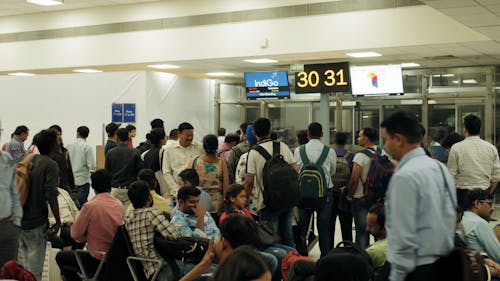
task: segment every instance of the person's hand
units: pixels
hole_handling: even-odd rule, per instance
[[[72,221],[69,221],[65,223],[67,225],[65,226],[71,227],[73,223]]]
[[[210,267],[213,262],[213,260],[215,256],[215,242],[213,237],[210,242],[207,250],[204,256],[200,262],[200,266],[201,265],[206,268]]]
[[[61,226],[61,222],[59,219],[49,230],[49,234],[52,235],[57,235],[58,232]]]
[[[7,223],[15,221],[15,217],[14,216],[10,216],[1,220],[0,221],[1,224]]]
[[[196,207],[193,208],[194,213],[197,217],[198,218],[204,218],[206,210],[201,204],[197,204]]]

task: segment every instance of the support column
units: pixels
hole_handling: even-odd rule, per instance
[[[336,97],[335,120],[336,132],[343,132],[343,128],[342,123],[343,125],[342,114],[343,109],[342,104],[342,94],[340,93],[336,93]]]
[[[323,135],[324,133],[322,140],[324,144],[329,146],[330,144],[330,126],[329,109],[330,111],[329,102],[329,94],[327,93],[323,93],[321,94],[320,95],[320,124],[322,125],[323,129]]]
[[[426,132],[426,136],[424,136],[423,141],[423,142],[426,147],[429,145],[427,136],[429,133],[429,126],[428,122],[429,118],[428,100],[429,96],[428,93],[428,85],[427,80],[425,76],[422,76],[422,114],[421,118],[422,120],[421,125],[425,128]]]
[[[494,130],[493,126],[495,117],[494,116],[494,110],[495,102],[494,95],[493,78],[494,72],[492,68],[489,68],[486,75],[486,89],[485,112],[485,121],[484,119],[485,127],[484,133],[485,135],[485,140],[493,144],[493,134]]]
[[[220,110],[221,106],[220,105],[220,84],[217,80],[215,83],[214,96],[214,124],[213,122],[215,131],[212,133],[217,133],[217,131],[220,127],[220,115],[221,117]]]

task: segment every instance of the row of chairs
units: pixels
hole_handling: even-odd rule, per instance
[[[109,249],[106,253],[102,252],[83,250],[76,250],[75,254],[80,270],[79,276],[84,281],[116,280],[129,281],[155,281],[160,273],[161,267],[160,265],[160,270],[155,271],[154,275],[149,280],[144,273],[142,263],[144,261],[151,262],[163,265],[163,261],[158,259],[152,259],[137,257],[134,252],[128,233],[124,225],[118,227]],[[85,255],[89,255],[92,253],[102,255],[103,257],[95,273],[88,272],[84,263]],[[129,270],[122,270],[126,265]]]

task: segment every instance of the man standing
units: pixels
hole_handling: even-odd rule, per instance
[[[453,180],[446,167],[439,162],[427,156],[421,147],[422,133],[420,125],[415,117],[403,112],[396,112],[383,121],[381,125],[385,142],[385,149],[399,163],[390,181],[386,197],[386,222],[388,253],[388,260],[391,264],[390,281],[411,280],[446,280],[441,275],[441,267],[436,261],[441,257],[446,255],[452,250],[454,243],[456,213],[454,207],[456,200],[456,194],[453,188]]]
[[[71,144],[67,147],[69,154],[77,192],[78,207],[81,208],[86,201],[89,193],[90,181],[90,173],[95,171],[96,165],[92,148],[86,141],[89,134],[89,128],[85,126],[82,126],[77,128],[77,139],[75,143]]]
[[[457,189],[458,204],[465,210],[464,201],[468,191],[477,188],[484,189],[489,189],[490,193],[494,194],[497,182],[500,181],[500,163],[497,149],[491,144],[479,138],[481,126],[481,122],[480,118],[474,115],[467,115],[464,119],[464,134],[466,138],[462,141],[455,144],[451,147],[448,160],[448,167],[455,181],[455,185]]]
[[[17,257],[19,245],[19,228],[21,225],[21,219],[23,215],[23,211],[19,199],[17,188],[15,182],[15,171],[16,163],[8,153],[0,151],[0,232],[0,269],[7,260],[17,260]]]
[[[170,146],[164,146],[163,164],[162,167],[164,176],[168,185],[169,193],[170,195],[175,197],[179,188],[176,181],[178,175],[185,167],[185,166],[191,159],[204,153],[202,145],[193,140],[194,138],[194,128],[190,123],[184,122],[179,125],[179,138],[177,142]]]
[[[20,246],[19,250],[20,258],[26,268],[34,274],[37,280],[41,280],[47,240],[48,205],[50,206],[56,222],[50,232],[57,233],[61,225],[57,198],[58,194],[58,164],[48,156],[55,149],[57,149],[57,136],[55,132],[51,130],[42,130],[39,134],[36,145],[41,155],[35,155],[32,160],[32,167],[29,173],[30,178],[29,187],[29,194],[26,202],[23,208],[23,215],[21,223]]]
[[[112,175],[111,190],[111,194],[123,204],[126,210],[130,204],[130,202],[127,193],[128,186],[137,179],[137,174],[143,167],[143,162],[137,150],[133,148],[128,147],[128,137],[129,133],[127,129],[121,127],[117,132],[118,143],[116,147],[112,149],[106,154],[105,169]]]
[[[89,272],[95,272],[103,256],[95,253],[95,251],[107,252],[112,242],[114,236],[119,225],[123,224],[124,214],[124,209],[122,204],[110,194],[111,186],[111,176],[106,170],[99,170],[91,175],[92,187],[96,194],[88,203],[83,206],[79,215],[71,226],[71,237],[76,241],[80,243],[87,242],[87,249],[94,252],[89,256],[85,256],[84,263]],[[57,254],[56,260],[65,281],[76,281],[81,280],[78,275],[78,265],[74,251],[62,251]]]
[[[16,128],[13,134],[13,136],[7,148],[7,152],[11,155],[13,159],[17,162],[24,156],[26,155],[26,150],[24,146],[24,142],[25,142],[29,134],[29,131],[27,127],[23,125],[21,125]]]
[[[369,236],[366,230],[366,218],[369,208],[366,196],[364,194],[364,184],[368,175],[371,165],[371,159],[367,154],[360,152],[353,157],[353,167],[350,179],[347,186],[349,194],[347,198],[351,198],[351,207],[354,220],[356,233],[355,238],[355,242],[360,248],[365,249],[369,243]],[[372,153],[381,153],[381,149],[376,146],[375,144],[378,138],[378,133],[376,129],[372,128],[363,128],[358,135],[358,141],[360,146]]]
[[[153,147],[153,145],[148,137],[149,133],[146,137],[147,139],[146,141],[139,144],[140,145],[135,148],[139,151],[140,156],[141,155]],[[162,119],[156,118],[157,119],[153,119],[150,123],[151,127],[151,132],[155,129],[159,128],[164,130],[164,123]]]
[[[117,124],[113,123],[109,123],[106,127],[105,129],[107,133],[108,139],[105,145],[104,151],[106,156],[108,151],[117,146],[117,138],[116,133],[119,128],[119,127]]]
[[[228,167],[230,171],[230,175],[234,175],[235,177],[238,164],[238,162],[241,156],[245,153],[249,151],[250,147],[250,145],[247,139],[246,134],[247,128],[249,124],[250,123],[242,123],[240,126],[240,143],[233,147],[231,149],[228,153],[227,159]]]
[[[247,193],[247,197],[250,201],[249,208],[259,210],[260,219],[268,221],[272,224],[274,229],[280,236],[283,244],[294,247],[294,243],[292,231],[293,208],[284,209],[279,212],[275,212],[265,207],[263,194],[264,184],[263,172],[266,159],[257,151],[253,149],[249,151],[247,162],[247,173],[244,185]],[[268,118],[258,118],[254,124],[254,133],[260,146],[267,151],[271,155],[275,154],[273,150],[274,142],[270,139],[271,129],[271,124]],[[296,161],[292,153],[286,144],[279,142],[279,152],[283,157],[285,161],[291,165],[297,170]]]
[[[493,212],[493,196],[487,190],[475,189],[469,191],[465,199],[465,203],[467,208],[463,216],[461,223],[462,233],[460,233],[466,237],[463,237],[469,246],[479,252],[483,253],[487,253],[488,257],[495,261],[496,263],[500,263],[500,243],[497,238],[493,229],[488,222],[490,219]]]
[[[326,183],[324,183],[326,194],[326,203],[320,209],[316,210],[317,214],[317,227],[319,235],[319,243],[321,254],[321,256],[325,256],[332,247],[332,242],[330,238],[329,223],[331,212],[333,197],[333,185],[331,177],[335,174],[336,168],[336,155],[334,150],[323,144],[320,140],[323,135],[322,126],[318,122],[313,122],[308,126],[307,135],[309,142],[306,144],[297,148],[294,153],[295,159],[300,170],[304,168],[304,163],[317,163],[322,158],[321,170],[322,169],[326,179]],[[306,233],[309,229],[309,220],[314,211],[305,209],[299,209],[299,214],[298,225],[302,236],[305,237]],[[302,158],[304,155],[307,159]]]

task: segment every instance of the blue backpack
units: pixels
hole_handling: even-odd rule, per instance
[[[303,145],[298,148],[300,153],[300,157],[303,163],[302,167],[299,174],[299,178],[300,202],[298,206],[305,209],[311,209],[318,210],[325,205],[326,201],[327,179],[322,166],[326,159],[331,148],[324,146],[321,155],[315,163],[311,163],[306,154],[305,145]]]

